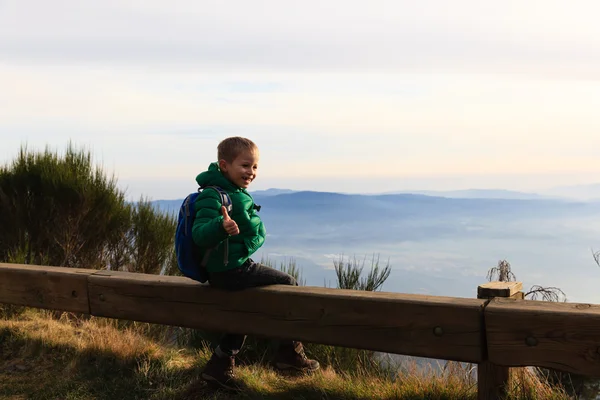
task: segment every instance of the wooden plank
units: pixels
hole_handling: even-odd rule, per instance
[[[56,310],[85,313],[89,314],[89,308],[87,284],[87,277],[97,271],[96,270],[12,264],[0,263],[0,303],[4,303]]]
[[[492,282],[489,282],[478,286],[477,293],[477,297],[481,298],[508,297],[515,296],[518,292],[522,290],[522,282],[507,282],[496,281]]]
[[[585,375],[600,376],[600,305],[569,303],[561,303],[507,299],[495,299],[485,309],[485,318],[489,360],[496,364],[508,366],[541,366]]]
[[[505,398],[506,389],[510,383],[510,368],[492,363],[488,360],[478,364],[478,400],[499,400]],[[478,298],[509,297],[514,298],[521,294],[522,285],[519,281],[517,285],[513,285],[518,282],[503,282],[498,281],[491,282],[478,286]],[[484,349],[484,355],[487,359],[487,347]],[[487,339],[483,344],[487,346]],[[484,312],[484,321],[485,319],[485,310]]]
[[[509,382],[510,368],[502,367],[485,360],[484,362],[478,364],[478,400],[496,400],[505,398],[507,383]]]
[[[523,300],[524,298],[525,293],[523,291],[519,291],[509,297],[513,299],[518,299]]]
[[[314,287],[273,286],[234,292],[227,292],[214,289],[185,278],[113,272],[102,272],[89,277],[90,306],[92,315],[204,329],[213,331],[243,333],[285,339],[295,339],[312,342],[410,355],[479,363],[482,359],[482,312],[483,300],[388,293],[376,293]]]

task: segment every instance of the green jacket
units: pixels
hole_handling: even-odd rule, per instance
[[[202,187],[209,186],[218,186],[228,193],[232,202],[232,211],[230,216],[238,225],[240,233],[230,237],[223,228],[223,217],[221,211],[221,200],[218,192],[212,189],[203,190],[195,201],[196,214],[193,225],[192,234],[195,244],[199,246],[201,250],[200,256],[203,257],[207,249],[217,246],[210,254],[206,267],[209,272],[215,272],[238,268],[246,262],[263,244],[266,236],[266,232],[263,224],[255,209],[255,205],[252,196],[244,189],[238,187],[226,178],[220,170],[217,163],[211,163],[207,171],[199,174],[196,178],[197,183]],[[224,241],[229,237],[228,252],[228,265],[224,264],[225,248]]]

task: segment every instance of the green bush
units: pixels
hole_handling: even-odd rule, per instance
[[[85,268],[122,270],[150,273],[172,273],[177,269],[173,248],[176,221],[175,216],[164,214],[153,208],[149,200],[142,198],[136,206],[126,203],[124,192],[119,189],[115,177],[108,177],[100,167],[94,166],[90,152],[75,149],[70,143],[63,155],[48,149],[42,152],[32,152],[23,146],[11,164],[0,167],[0,262],[12,261],[17,263]]]
[[[100,268],[106,264],[109,258],[108,250],[119,241],[130,223],[130,214],[123,195],[117,188],[115,179],[106,177],[102,169],[93,166],[89,153],[75,150],[70,144],[62,156],[47,149],[43,152],[35,153],[22,148],[12,165],[0,167],[0,224],[3,228],[0,232],[0,258],[5,260],[18,254],[23,255],[25,264],[49,264],[55,266],[90,268]]]
[[[142,197],[133,209],[132,216],[132,223],[130,232],[131,242],[131,257],[129,270],[142,273],[153,274],[172,274],[173,272],[178,271],[174,249],[174,237],[177,221],[174,216],[161,213],[156,210],[148,199]]]

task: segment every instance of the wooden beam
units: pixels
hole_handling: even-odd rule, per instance
[[[87,277],[96,272],[95,270],[40,266],[10,264],[0,263],[0,303],[4,303],[71,312],[90,313],[87,286]]]
[[[505,366],[499,365],[490,360],[488,354],[489,344],[486,336],[484,340],[484,361],[478,364],[478,400],[499,400],[505,398],[506,390],[509,384],[510,374],[510,369]],[[506,298],[513,298],[522,297],[522,282],[511,282],[495,281],[479,285],[477,291],[479,299]],[[486,315],[484,309],[483,321],[484,325]]]
[[[504,299],[495,299],[485,308],[485,319],[487,334],[488,352],[490,361],[504,366],[541,366],[584,375],[600,376],[600,305]]]
[[[114,272],[99,272],[88,277],[91,313],[100,316],[203,329],[211,331],[241,333],[284,339],[291,339],[401,354],[479,363],[482,359],[482,312],[484,300],[390,293],[356,291],[315,287],[293,287],[280,285],[234,292],[219,291],[185,278]]]
[[[478,364],[478,400],[499,400],[506,397],[506,386],[509,382],[510,372],[509,368],[499,366],[488,361],[483,362]]]
[[[484,298],[507,297],[516,296],[518,292],[522,291],[522,282],[507,282],[496,281],[492,282],[489,282],[478,286],[477,293],[477,298]]]

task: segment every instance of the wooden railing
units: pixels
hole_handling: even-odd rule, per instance
[[[476,363],[480,365],[479,381],[479,399],[492,399],[501,397],[501,384],[505,383],[507,367],[530,366],[546,367],[585,375],[600,376],[600,305],[543,302],[509,298],[486,298],[500,292],[481,293],[478,299],[306,287],[273,286],[234,292],[216,290],[186,278],[108,271],[8,264],[0,264],[0,303],[83,313],[98,316],[226,332],[249,334],[408,355]],[[505,296],[515,295],[509,290]]]

